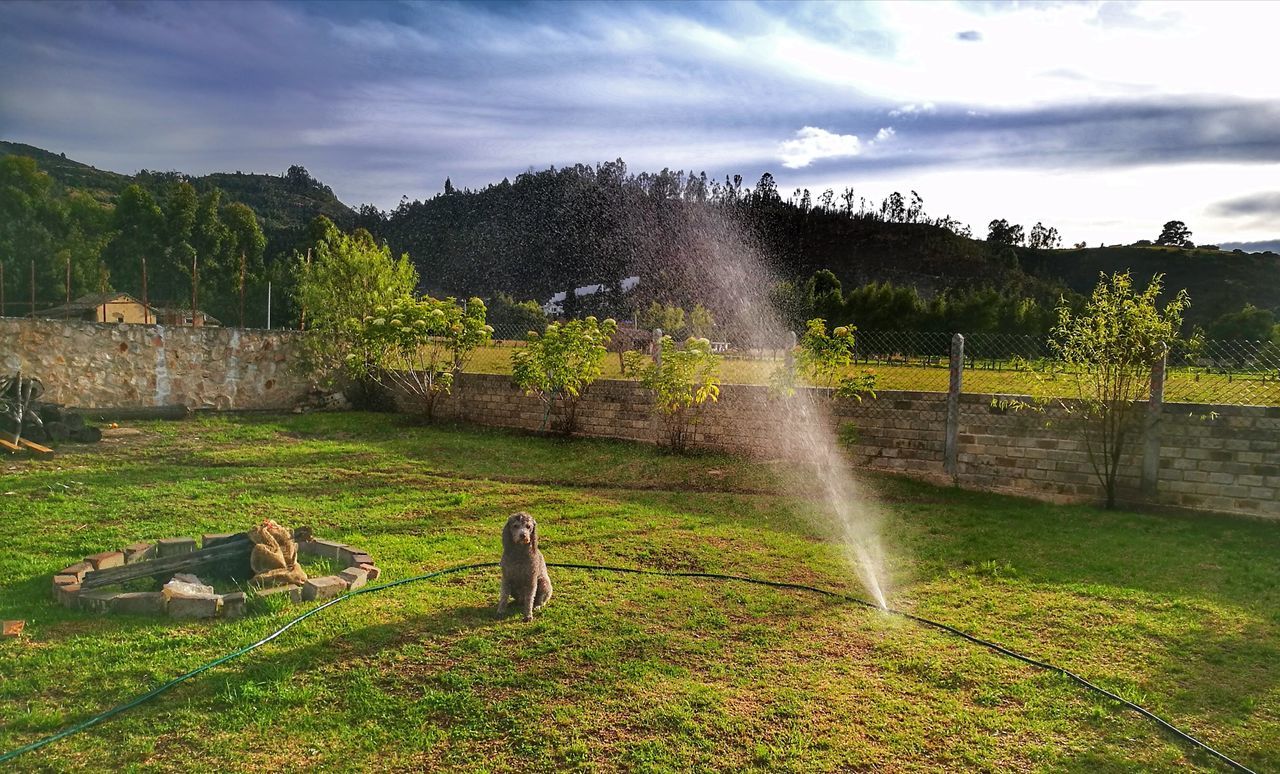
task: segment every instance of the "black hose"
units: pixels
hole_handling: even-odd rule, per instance
[[[571,563],[548,563],[548,567],[589,571],[736,581],[775,588],[805,591],[858,604],[876,610],[881,610],[960,637],[968,641],[1038,668],[1065,676],[1084,687],[1123,705],[1152,721],[1181,740],[1209,754],[1239,772],[1257,774],[1252,770],[1148,710],[1105,689],[1069,670],[1024,655],[950,626],[906,612],[880,606],[848,594],[798,583],[765,580],[726,574],[699,572],[665,571]],[[355,596],[450,574],[499,566],[496,561],[457,566],[373,586],[366,586],[330,600],[293,618],[265,637],[175,678],[127,702],[118,705],[54,734],[0,755],[1,764],[90,727],[148,701],[187,680],[270,642],[297,624],[327,608]]]

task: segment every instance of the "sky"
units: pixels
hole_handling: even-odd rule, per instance
[[[771,171],[783,192],[851,188],[875,202],[893,191],[919,191],[930,214],[956,216],[981,236],[992,218],[1056,226],[1067,243],[1110,244],[1155,238],[1166,220],[1184,220],[1198,243],[1280,249],[1280,94],[1273,51],[1280,3],[1185,2],[599,3],[295,3],[263,2],[0,2],[0,139],[29,143],[105,169],[271,172],[300,163],[350,205],[369,202],[383,208],[439,193],[447,176],[456,187],[481,187],[535,168],[624,159],[631,170],[685,169],[754,180]]]

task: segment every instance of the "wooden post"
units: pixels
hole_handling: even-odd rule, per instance
[[[660,342],[663,335],[663,332],[661,328],[655,328],[653,332],[653,359],[656,365],[661,365],[661,353]]]
[[[271,319],[272,287],[271,283],[269,280],[268,283],[267,293],[266,328],[270,331],[272,322]]]
[[[300,308],[300,330],[305,330],[306,326],[306,307],[304,302]],[[309,271],[311,263],[311,249],[308,248],[306,256],[306,266],[305,275],[309,277]]]
[[[239,287],[239,326],[244,329],[245,323],[245,304],[245,255],[242,251],[240,258]]]
[[[6,316],[5,302],[4,269],[3,261],[0,261],[0,317]]]
[[[30,263],[30,305],[31,317],[35,320],[36,302],[35,277],[35,262],[33,259]]]
[[[147,268],[145,255],[141,259],[142,300],[144,307],[144,324],[149,323],[149,300],[148,287]]]
[[[1144,421],[1144,450],[1141,477],[1141,490],[1145,498],[1154,499],[1158,492],[1158,484],[1161,446],[1160,429],[1163,406],[1163,397],[1167,358],[1167,351],[1152,367],[1150,382],[1150,392],[1147,412]]]
[[[958,333],[953,335],[950,351],[950,377],[947,401],[947,413],[944,446],[944,466],[946,473],[955,478],[958,474],[958,434],[960,415],[960,397],[962,390],[962,380],[964,357],[964,336]]]
[[[66,288],[66,303],[70,304],[72,299],[71,286],[71,261],[70,254],[68,254],[66,260],[66,276],[65,280]]]
[[[197,323],[197,319],[196,315],[198,307],[198,255],[193,253],[192,264],[192,314],[191,318],[193,328]]]

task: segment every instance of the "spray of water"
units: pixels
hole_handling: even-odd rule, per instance
[[[650,237],[666,243],[652,254],[662,257],[662,281],[683,283],[687,295],[711,306],[719,325],[737,345],[776,348],[792,342],[791,331],[771,298],[777,281],[753,239],[741,226],[706,208],[689,209],[649,230]],[[803,467],[805,475],[794,477],[805,499],[819,497],[824,515],[818,526],[843,547],[846,558],[875,602],[883,608],[887,606],[885,558],[880,539],[881,518],[875,503],[859,488],[837,443],[829,398],[819,391],[801,389],[793,396],[776,400],[778,454]]]

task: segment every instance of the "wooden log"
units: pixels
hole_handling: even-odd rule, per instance
[[[122,566],[86,573],[81,583],[82,588],[88,590],[154,576],[162,579],[178,572],[191,572],[204,569],[222,567],[237,569],[248,564],[248,557],[252,550],[252,544],[245,532],[228,538],[215,546],[179,555],[138,562]]]

